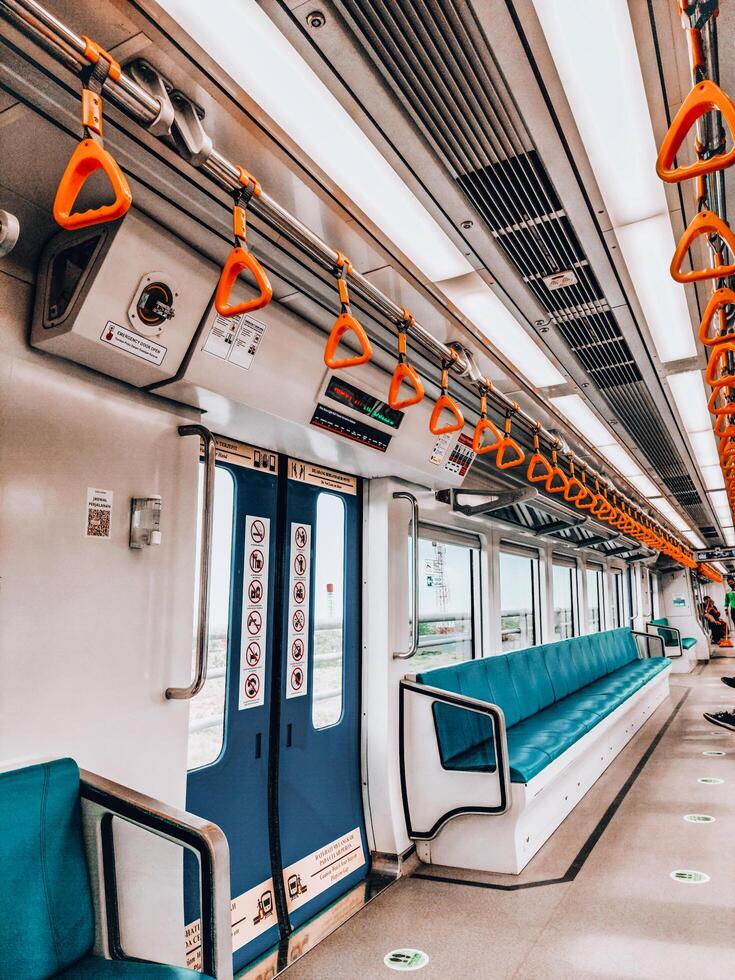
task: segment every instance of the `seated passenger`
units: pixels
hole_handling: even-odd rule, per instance
[[[718,645],[723,639],[727,629],[726,624],[722,618],[720,613],[711,597],[704,595],[704,620],[711,634],[713,642]]]
[[[711,713],[706,712],[702,715],[707,721],[731,731],[735,732],[735,710],[730,710]]]

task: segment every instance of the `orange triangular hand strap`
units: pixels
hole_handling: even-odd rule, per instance
[[[337,369],[358,366],[369,361],[372,356],[372,348],[368,337],[364,329],[351,314],[342,312],[337,318],[328,338],[324,353],[324,362],[329,369]],[[337,350],[345,334],[351,331],[356,337],[360,346],[360,353],[356,355],[339,359],[336,355]]]
[[[583,478],[580,482],[584,490],[584,494],[579,494],[573,498],[575,505],[578,509],[591,509],[594,505],[596,501],[596,495],[587,487],[585,473],[583,470]]]
[[[721,373],[723,371],[728,372],[728,354],[735,354],[735,339],[726,340],[714,347],[710,355],[705,374],[705,380],[712,387],[716,389],[735,385],[735,374]]]
[[[665,182],[679,182],[729,167],[735,160],[735,107],[727,95],[711,80],[705,79],[694,86],[687,96],[676,114],[662,143],[656,165],[657,174]],[[714,155],[707,159],[701,159],[691,164],[673,167],[675,158],[685,138],[700,117],[713,110],[718,110],[731,130],[731,148],[728,152]]]
[[[423,385],[417,372],[408,362],[398,362],[393,373],[389,390],[388,403],[393,409],[400,410],[416,404],[422,400],[425,394]],[[401,386],[405,383],[412,387],[414,393],[403,399],[399,398]]]
[[[76,147],[67,165],[57,189],[53,207],[54,218],[60,226],[68,230],[73,230],[121,218],[127,213],[132,201],[132,195],[125,176],[112,155],[93,139],[83,139]],[[116,198],[113,203],[73,214],[72,209],[81,190],[89,176],[99,170],[104,170]]]
[[[435,435],[441,435],[461,430],[464,425],[464,418],[459,408],[453,399],[447,393],[442,393],[436,402],[430,420],[430,431]],[[443,411],[447,411],[453,416],[455,421],[452,423],[440,424],[440,418]]]
[[[553,468],[550,463],[544,455],[537,450],[530,456],[526,476],[527,480],[532,483],[545,482],[553,475]]]
[[[215,307],[220,316],[231,317],[266,307],[272,298],[272,289],[267,274],[255,256],[249,250],[237,245],[231,250],[222,269],[215,293]],[[240,273],[245,270],[251,271],[259,292],[255,298],[230,306],[230,296],[235,283]]]
[[[505,469],[514,467],[523,463],[526,455],[516,440],[509,436],[503,436],[502,442],[498,449],[496,459],[496,466],[500,469]],[[513,455],[506,460],[506,454],[509,450]]]
[[[574,502],[576,506],[579,500],[584,498],[589,492],[583,483],[572,473],[568,480],[567,486],[564,492],[564,499],[570,502]]]
[[[725,329],[724,308],[728,306],[735,306],[735,291],[726,287],[721,287],[713,293],[704,311],[699,328],[699,339],[706,346],[714,346],[726,339]],[[719,314],[715,332],[712,329],[715,314]]]
[[[497,450],[500,446],[503,438],[502,434],[496,425],[489,419],[485,417],[481,417],[476,425],[473,436],[473,450],[476,454],[481,455]],[[485,437],[488,432],[491,437],[491,441],[484,442]]]
[[[735,264],[713,266],[686,272],[681,267],[689,249],[697,238],[701,236],[718,235],[730,250],[731,256],[735,256],[735,236],[729,226],[717,215],[710,211],[703,211],[695,215],[678,242],[670,267],[670,273],[677,282],[690,283],[704,280],[725,278],[735,274]]]
[[[567,477],[557,463],[557,450],[552,448],[551,463],[551,471],[546,481],[545,488],[548,493],[557,493],[566,491],[568,483]]]

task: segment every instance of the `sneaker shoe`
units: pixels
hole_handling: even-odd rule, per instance
[[[710,713],[704,713],[704,718],[709,722],[731,731],[735,732],[735,710]]]
[[[725,684],[730,687],[735,688],[735,677],[727,677],[723,676],[719,679]]]

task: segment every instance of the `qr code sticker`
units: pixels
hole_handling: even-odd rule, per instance
[[[87,531],[87,536],[92,537],[110,537],[110,521],[111,515],[109,509],[89,508],[88,512]]]

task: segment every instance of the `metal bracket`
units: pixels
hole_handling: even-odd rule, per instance
[[[173,86],[151,65],[143,59],[138,59],[124,66],[126,70],[138,85],[159,101],[160,107],[158,115],[146,128],[155,136],[160,137],[170,136],[175,115],[174,108],[170,96]]]
[[[538,495],[534,488],[526,488],[518,490],[498,491],[491,491],[476,489],[455,489],[436,491],[435,498],[440,502],[449,504],[453,511],[468,516],[491,514],[496,511],[512,505],[530,501]],[[483,503],[475,505],[464,504],[458,503],[459,494],[486,498]]]
[[[587,548],[595,547],[596,545],[616,540],[620,536],[617,533],[610,536],[595,536],[580,541],[575,547],[577,550]]]
[[[178,150],[194,167],[201,167],[211,155],[213,148],[212,140],[204,130],[201,121],[204,117],[204,112],[187,98],[183,93],[176,90],[171,93],[170,99],[173,105],[174,113],[171,134]]]
[[[534,532],[536,536],[542,536],[555,533],[557,531],[580,527],[588,522],[588,517],[581,517],[577,518],[561,519],[550,523],[538,529]]]

